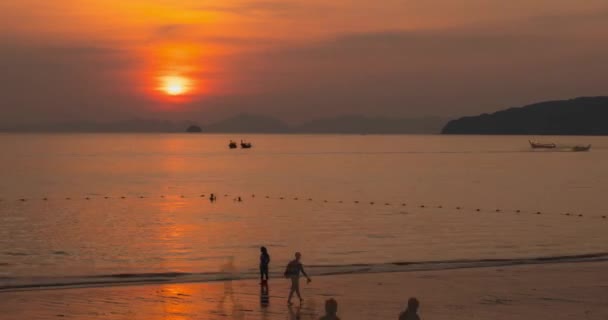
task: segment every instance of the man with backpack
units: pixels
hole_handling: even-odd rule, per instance
[[[301,303],[303,300],[300,293],[299,287],[299,283],[300,273],[304,275],[307,279],[307,283],[311,283],[311,280],[304,270],[302,263],[300,262],[301,258],[301,253],[296,251],[295,255],[295,259],[288,263],[284,275],[287,279],[288,277],[291,281],[291,287],[288,299],[288,304],[290,305],[292,304],[291,300],[294,292],[296,293]]]

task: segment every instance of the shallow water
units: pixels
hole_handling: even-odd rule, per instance
[[[302,251],[312,273],[365,272],[404,266],[393,262],[445,262],[415,265],[422,268],[440,268],[462,259],[468,264],[483,264],[485,259],[514,259],[608,253],[608,203],[604,195],[608,185],[608,137],[544,137],[539,140],[570,144],[593,144],[592,152],[530,151],[526,141],[531,137],[438,136],[253,135],[245,137],[255,143],[252,150],[228,150],[227,140],[242,138],[237,135],[177,135],[85,134],[81,135],[0,135],[2,180],[0,186],[0,288],[17,284],[70,282],[72,278],[115,275],[120,281],[157,276],[195,275],[202,279],[213,279],[231,259],[239,275],[248,276],[256,271],[259,245],[269,246],[274,274],[278,274],[295,251]],[[215,204],[207,200],[211,192],[219,196]]]

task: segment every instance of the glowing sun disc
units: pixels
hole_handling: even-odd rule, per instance
[[[160,90],[171,96],[175,96],[184,94],[191,90],[191,81],[185,77],[177,76],[167,76],[161,78],[161,85]]]

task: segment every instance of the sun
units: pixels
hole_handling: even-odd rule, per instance
[[[166,76],[161,78],[161,85],[159,89],[168,95],[173,96],[177,96],[185,94],[192,90],[192,82],[190,79],[180,76]]]

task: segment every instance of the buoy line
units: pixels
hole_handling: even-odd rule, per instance
[[[212,202],[218,201],[216,194],[211,192],[194,195],[183,194],[175,195],[162,194],[154,196],[148,194],[111,196],[112,195],[90,195],[78,197],[57,197],[55,198],[48,196],[38,198],[32,197],[31,198],[25,197],[17,198],[15,201],[19,203],[30,203],[36,200],[47,202],[58,201],[56,200],[71,201],[79,200],[91,201],[100,199],[107,200],[119,199],[124,200],[129,198],[138,199],[150,199],[154,198],[166,200],[170,200],[171,198],[184,199],[200,198]],[[390,202],[381,202],[386,207],[395,207],[399,206],[404,207],[408,206],[413,208],[426,209],[430,208],[463,211],[467,211],[480,213],[483,212],[506,213],[545,215],[562,215],[570,217],[596,217],[608,221],[608,215],[593,216],[585,215],[581,213],[565,212],[560,213],[554,212],[544,212],[536,210],[526,211],[520,209],[510,210],[506,210],[499,208],[491,210],[483,209],[479,207],[465,209],[464,206],[447,207],[442,205],[414,204],[403,202],[399,204],[394,204]],[[339,204],[343,205],[349,203],[359,206],[367,204],[371,206],[376,205],[377,201],[345,200],[333,200],[323,199],[322,204]],[[314,199],[310,197],[294,196],[277,196],[265,195],[264,198],[270,200],[287,200],[298,201],[306,198],[308,202],[314,202]],[[235,195],[233,200],[236,202],[245,202],[244,196]],[[9,202],[4,198],[0,198],[0,202]],[[224,198],[231,196],[229,193],[225,193]],[[252,199],[256,198],[256,194],[251,194]]]

